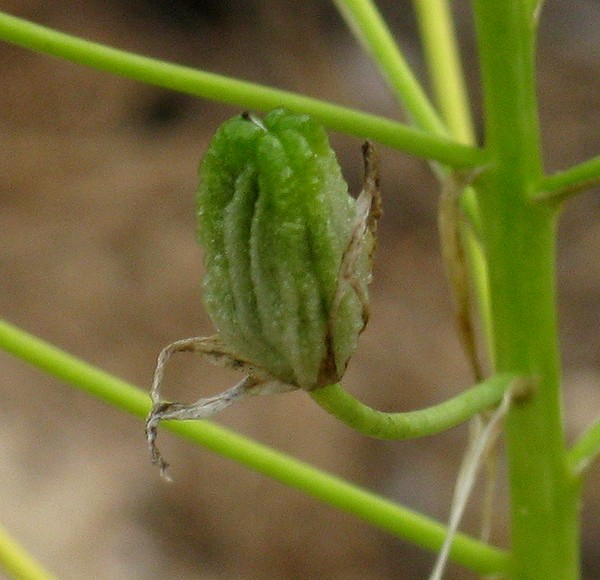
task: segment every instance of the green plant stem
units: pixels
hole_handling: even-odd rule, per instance
[[[0,527],[0,567],[12,578],[23,580],[52,580],[53,576],[41,567],[33,558],[7,531]]]
[[[331,129],[364,138],[368,138],[426,159],[431,159],[456,167],[469,167],[478,166],[485,163],[485,155],[480,149],[459,144],[446,138],[439,137],[378,116],[339,106],[317,99],[223,76],[130,53],[59,32],[7,14],[0,12],[0,39],[30,49],[157,86],[245,108],[267,111],[281,106],[293,111],[310,114]]]
[[[443,542],[446,531],[444,526],[428,518],[350,483],[237,434],[208,421],[164,421],[164,428],[193,443],[204,447],[291,487],[302,491],[323,502],[347,512],[373,525],[432,551],[438,551]],[[146,417],[151,407],[150,398],[145,392],[31,335],[4,321],[0,321],[0,348],[21,359],[115,407],[142,418]],[[451,556],[452,560],[482,574],[502,572],[508,570],[509,558],[505,552],[463,535],[458,535],[453,545]]]
[[[587,470],[594,460],[600,456],[600,419],[592,425],[570,450],[567,457],[571,470],[575,476],[579,477]]]
[[[516,580],[573,580],[579,577],[578,492],[567,464],[562,417],[556,312],[555,267],[556,211],[544,205],[530,203],[531,195],[540,180],[541,167],[534,68],[535,20],[528,0],[474,0],[474,6],[484,94],[486,145],[493,163],[476,181],[483,236],[489,270],[494,357],[497,371],[537,377],[537,393],[509,410],[506,430],[511,502],[512,577]]]
[[[427,132],[441,136],[447,136],[448,132],[407,63],[384,20],[373,2],[369,0],[334,0],[349,27],[359,41],[372,56],[398,101],[408,113],[416,125]]]
[[[422,40],[430,77],[436,98],[436,102],[442,113],[443,119],[451,134],[461,142],[467,144],[474,144],[475,138],[467,93],[449,5],[447,0],[413,0],[420,28]]]
[[[464,144],[474,144],[475,138],[470,109],[450,8],[447,0],[413,0],[420,28],[429,74],[438,105],[452,136]],[[442,214],[443,193],[440,202],[440,212],[441,224],[453,218],[457,223],[449,224],[461,244],[457,249],[466,257],[471,275],[471,281],[460,280],[460,287],[453,284],[458,331],[476,376],[479,366],[478,353],[473,352],[475,325],[471,319],[475,314],[473,295],[476,295],[483,323],[482,327],[490,353],[491,335],[487,267],[481,244],[476,232],[476,224],[479,220],[476,197],[472,187],[467,187],[462,192],[460,202],[463,211],[471,221],[461,220],[457,210],[454,216]],[[448,274],[457,266],[463,271],[467,269],[467,265],[447,262],[445,266]],[[452,239],[443,240],[443,231],[440,227],[442,252],[452,246]],[[467,303],[461,303],[461,294]],[[443,181],[447,176],[442,181],[442,191],[445,186]],[[460,292],[460,288],[467,291]]]
[[[575,194],[600,184],[600,155],[585,162],[575,166],[567,170],[548,176],[542,177],[537,186],[537,190],[533,197],[533,201],[556,203],[560,203]]]
[[[323,409],[353,429],[363,434],[382,439],[408,439],[436,434],[462,423],[477,414],[499,403],[507,389],[517,378],[513,375],[497,375],[460,394],[437,405],[416,411],[399,413],[387,413],[376,410],[360,402],[347,393],[339,384],[332,385],[312,391],[311,396]]]

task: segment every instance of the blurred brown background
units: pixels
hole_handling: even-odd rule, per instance
[[[197,165],[208,139],[219,123],[239,110],[175,94],[0,43],[0,315],[112,373],[147,387],[160,349],[174,339],[213,332],[200,304],[201,252],[194,241],[194,199]],[[149,462],[140,422],[88,397],[0,353],[0,521],[59,577],[113,579],[426,578],[434,557],[235,464],[161,432],[162,447],[172,464],[173,485],[165,484]],[[57,2],[22,0],[2,3],[4,10],[71,33],[144,54],[305,93],[397,118],[395,106],[377,73],[349,35],[330,2],[287,3],[281,0],[92,0]],[[346,388],[365,401],[385,410],[409,410],[442,400],[470,382],[469,372],[456,338],[438,251],[435,224],[436,185],[424,162],[383,149],[384,215],[372,294],[372,320],[345,379]],[[369,441],[329,418],[301,392],[247,401],[219,417],[218,422],[437,518],[447,519],[455,475],[466,440],[466,427],[426,440],[402,443]],[[600,152],[600,2],[548,0],[542,23],[539,82],[547,169],[552,172]],[[571,439],[600,412],[600,259],[600,199],[597,191],[583,195],[565,209],[560,240],[560,301],[568,428]],[[169,366],[167,389],[171,397],[189,400],[220,391],[239,377],[183,355]],[[584,505],[585,577],[600,578],[600,467],[590,473]],[[422,76],[418,41],[409,2],[378,2],[414,66]],[[358,189],[361,169],[359,140],[332,135],[353,192]],[[468,2],[454,2],[471,87],[478,86]],[[505,543],[505,483],[500,483],[494,539]],[[479,488],[462,528],[477,533]],[[452,566],[447,578],[470,578],[464,570]]]

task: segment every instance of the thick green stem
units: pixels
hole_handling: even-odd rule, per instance
[[[578,494],[566,462],[562,416],[556,315],[555,264],[556,213],[550,207],[530,203],[530,197],[541,175],[540,151],[534,76],[535,22],[530,2],[523,0],[474,0],[486,111],[486,144],[494,165],[477,181],[483,240],[488,259],[494,358],[498,372],[508,372],[537,377],[537,390],[533,396],[511,409],[507,422],[507,446],[511,503],[513,579],[568,580],[578,578]]]

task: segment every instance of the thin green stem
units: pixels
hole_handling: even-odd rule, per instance
[[[382,439],[408,439],[433,435],[447,430],[467,420],[477,414],[499,403],[507,389],[517,378],[513,375],[497,375],[460,394],[437,405],[411,412],[389,413],[378,411],[358,401],[350,395],[338,384],[311,391],[311,397],[326,411],[353,429],[363,434]]]
[[[567,464],[561,400],[556,311],[555,251],[557,215],[553,208],[529,202],[541,176],[541,160],[535,84],[535,52],[536,20],[528,0],[474,0],[484,94],[486,146],[493,162],[476,182],[484,245],[489,271],[494,358],[497,371],[537,377],[536,393],[509,411],[506,427],[511,501],[511,532],[514,579],[575,580],[579,572],[578,493]]]
[[[447,136],[448,132],[410,68],[401,52],[388,27],[377,8],[371,0],[334,0],[346,22],[356,37],[372,56],[398,101],[408,113],[418,127],[431,133],[442,136]]]
[[[463,143],[468,144],[474,144],[475,138],[467,93],[449,5],[447,0],[413,0],[421,32],[421,36],[430,75],[438,107],[441,111],[444,121],[453,136]]]
[[[537,185],[536,192],[533,197],[533,201],[540,202],[545,202],[553,204],[559,203],[584,190],[591,188],[600,184],[600,155],[564,171],[548,176],[542,177]]]
[[[382,117],[335,105],[331,103],[301,95],[227,77],[126,52],[53,30],[4,13],[0,13],[0,39],[40,52],[161,87],[245,108],[267,111],[281,106],[293,111],[308,113],[332,129],[364,138],[368,138],[426,159],[431,159],[456,167],[474,167],[485,163],[485,153],[479,149],[459,144],[446,138],[432,135]]]
[[[165,421],[164,427],[181,437],[312,496],[321,501],[353,515],[392,534],[435,552],[443,543],[446,531],[443,525],[355,485],[221,427],[208,421]],[[146,393],[126,382],[107,373],[4,321],[0,321],[0,348],[21,359],[117,408],[142,418],[150,412],[151,402]],[[463,535],[458,535],[453,545],[451,556],[452,560],[482,574],[505,572],[509,567],[509,558],[505,552]]]
[[[55,577],[41,567],[41,566],[7,531],[0,527],[0,566],[6,573],[9,577],[21,580],[51,580]]]
[[[600,419],[592,425],[568,452],[567,459],[572,471],[576,476],[580,476],[587,470],[594,460],[600,456]]]

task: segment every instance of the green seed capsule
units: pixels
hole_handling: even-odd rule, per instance
[[[224,123],[212,138],[200,167],[200,183],[197,195],[198,239],[204,250],[206,272],[203,281],[203,302],[217,330],[216,336],[182,339],[167,346],[159,356],[151,392],[153,407],[145,426],[153,461],[164,472],[167,466],[155,445],[157,425],[163,419],[189,420],[209,417],[247,395],[282,392],[299,388],[309,391],[340,381],[368,318],[368,286],[371,276],[371,262],[380,203],[375,153],[369,142],[364,145],[365,173],[364,188],[357,200],[351,197],[324,129],[307,116],[275,109],[261,121],[245,113]],[[244,371],[249,375],[236,386],[216,396],[200,400],[191,405],[163,402],[159,393],[166,363],[174,351],[195,351],[220,364]]]
[[[212,139],[200,168],[201,180],[197,197],[199,240],[205,251],[206,272],[203,283],[205,306],[226,348],[274,378],[308,390],[338,381],[343,374],[364,324],[361,300],[350,284],[346,284],[335,318],[331,320],[340,281],[340,269],[356,220],[356,202],[350,195],[324,130],[307,116],[275,110],[258,123],[245,114],[224,123]],[[355,262],[360,269],[354,274],[365,288],[369,278],[369,260],[362,258]],[[362,250],[365,256],[371,251],[372,243],[365,243]]]

